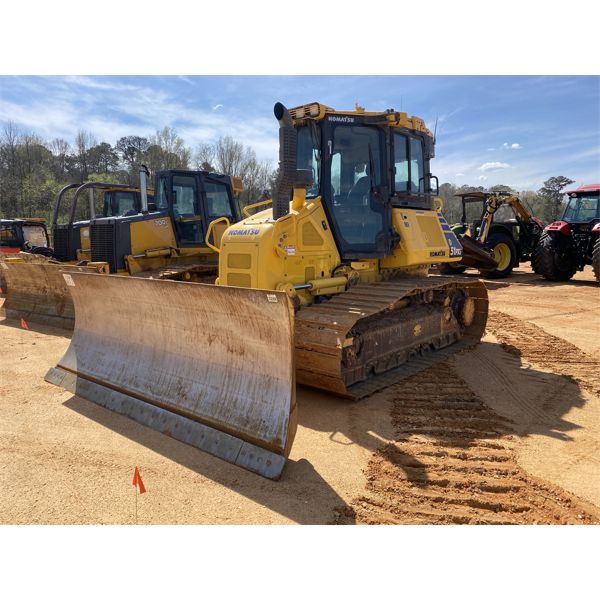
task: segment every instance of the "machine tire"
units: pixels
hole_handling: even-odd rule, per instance
[[[593,247],[592,258],[592,263],[594,275],[597,282],[600,283],[600,236],[598,236]]]
[[[448,275],[455,275],[459,274],[464,273],[467,267],[462,265],[459,263],[440,263],[438,267],[440,272],[440,273]]]
[[[546,279],[552,281],[566,281],[571,279],[577,270],[575,265],[566,263],[560,259],[559,249],[556,240],[547,233],[542,235],[535,249],[535,265],[536,273],[540,274]]]
[[[480,270],[480,273],[484,276],[492,278],[504,278],[510,275],[514,267],[518,262],[517,248],[512,238],[504,233],[497,232],[491,234],[485,244],[485,245],[494,255],[499,264],[497,268],[493,270]]]

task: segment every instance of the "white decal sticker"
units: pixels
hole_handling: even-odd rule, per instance
[[[166,227],[167,225],[167,221],[164,219],[155,219],[154,222],[155,226],[162,227]]]
[[[82,232],[84,238],[88,238],[90,237],[90,233],[89,229],[83,229]]]
[[[296,254],[296,250],[295,246],[285,246],[285,250],[288,256],[293,256]]]
[[[267,294],[267,298],[270,303],[276,303],[278,302],[277,297],[275,294]]]
[[[63,276],[67,285],[73,287],[75,287],[75,284],[73,279],[70,274],[67,274],[63,273]]]

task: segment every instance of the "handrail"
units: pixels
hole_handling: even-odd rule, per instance
[[[209,224],[205,238],[205,242],[207,246],[216,252],[220,254],[220,248],[210,243],[209,238],[215,224],[220,222],[225,221],[228,227],[232,226],[231,225],[229,218],[224,216],[214,220]]]
[[[272,199],[268,199],[256,203],[245,206],[242,210],[244,216],[249,217],[251,216],[248,211],[254,208],[268,204],[272,203]]]

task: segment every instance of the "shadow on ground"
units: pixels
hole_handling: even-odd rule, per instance
[[[308,460],[288,460],[280,481],[272,481],[245,470],[153,430],[77,396],[73,396],[64,403],[66,407],[159,454],[272,510],[299,524],[327,524],[335,521],[334,510],[342,512],[347,508],[347,504],[322,477]]]

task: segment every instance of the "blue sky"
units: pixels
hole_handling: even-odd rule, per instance
[[[400,109],[423,118],[431,128],[438,118],[436,156],[431,169],[444,182],[487,186],[504,183],[520,189],[538,189],[549,176],[566,175],[580,184],[600,182],[600,77],[556,76],[185,76],[52,76],[42,77],[2,76],[0,80],[0,125],[11,120],[23,130],[35,132],[47,139],[62,137],[71,142],[79,129],[91,131],[97,139],[113,143],[121,136],[131,134],[147,136],[166,125],[174,127],[191,148],[204,141],[213,141],[221,135],[230,135],[255,149],[259,158],[275,162],[277,154],[277,126],[271,110],[275,100],[290,106],[318,101],[339,109],[351,109],[357,102],[368,110]]]

